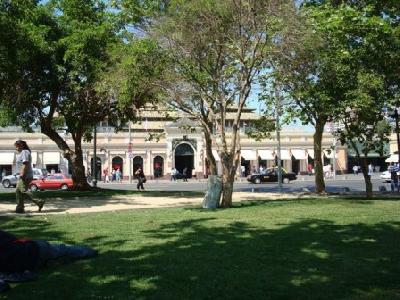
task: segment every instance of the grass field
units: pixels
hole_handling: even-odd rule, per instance
[[[197,208],[181,208],[138,210],[91,214],[0,217],[0,228],[18,235],[47,240],[89,245],[99,250],[100,254],[97,258],[65,265],[54,264],[40,271],[38,281],[14,285],[11,291],[0,295],[0,299],[386,299],[400,299],[400,200],[376,200],[372,201],[331,199],[308,200],[250,202],[231,209],[208,211]]]

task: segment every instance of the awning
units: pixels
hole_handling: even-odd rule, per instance
[[[13,152],[1,152],[0,155],[0,165],[13,165],[14,161],[15,153]]]
[[[58,152],[44,152],[43,155],[43,164],[46,165],[55,164],[59,164],[60,162],[60,153]]]
[[[314,149],[307,149],[308,154],[313,160],[314,158]]]
[[[296,158],[294,159],[300,160],[304,160],[308,158],[305,150],[299,149],[292,149],[291,151],[292,155]]]
[[[34,164],[32,165],[37,164],[37,152],[31,152],[32,164]]]
[[[216,161],[220,161],[220,158],[218,154],[217,150],[212,149],[212,153]]]
[[[257,160],[257,158],[256,151],[254,150],[241,150],[241,156],[246,160]]]
[[[291,155],[289,150],[287,149],[281,149],[281,160],[291,160]],[[278,156],[278,153],[277,154]]]
[[[334,150],[332,149],[328,150],[323,150],[324,155],[329,159],[333,158]]]
[[[275,155],[273,150],[258,150],[258,154],[262,160],[275,160]]]
[[[399,158],[398,154],[391,154],[391,156],[386,159],[385,162],[389,162],[387,163],[394,162],[398,162]]]

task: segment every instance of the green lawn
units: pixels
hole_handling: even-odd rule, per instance
[[[227,210],[206,211],[196,208],[137,210],[118,212],[68,215],[57,215],[5,217],[0,218],[1,228],[22,236],[90,245],[100,250],[100,255],[95,259],[64,265],[52,265],[41,271],[38,281],[14,285],[12,291],[1,295],[1,299],[216,299],[400,299],[400,201],[392,200],[365,201],[361,200],[319,199],[315,200],[252,202]]]

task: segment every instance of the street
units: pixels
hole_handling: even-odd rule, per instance
[[[181,181],[183,180],[173,181],[162,179],[164,180],[148,180],[144,185],[146,190],[159,191],[205,191],[207,188],[207,184],[206,179],[191,179],[187,182]],[[350,174],[345,175],[337,175],[335,179],[326,179],[326,192],[340,192],[347,188],[351,191],[365,191],[365,185],[364,180],[361,174],[356,175]],[[278,192],[279,188],[277,183],[270,183],[256,184],[248,183],[246,179],[243,178],[235,182],[234,189],[236,191],[269,192]],[[311,191],[313,191],[315,187],[315,180],[314,176],[304,176],[300,175],[297,180],[293,181],[288,184],[283,184],[283,192],[299,192],[306,188]],[[108,183],[98,182],[98,186],[102,188],[109,189],[135,190],[137,181],[135,178],[131,184],[126,180],[121,183]],[[387,190],[390,190],[390,183],[385,183],[379,178],[379,174],[375,174],[372,179],[373,187],[373,191],[378,191],[380,186],[385,186]],[[0,185],[0,192],[14,192],[16,188],[5,188]]]

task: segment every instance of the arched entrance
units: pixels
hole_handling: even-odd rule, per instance
[[[163,157],[159,156],[155,156],[153,160],[153,173],[155,178],[158,178],[163,176],[164,166],[164,161]]]
[[[123,159],[121,157],[117,156],[112,159],[112,169],[115,170],[119,169],[121,173],[122,176],[123,172]]]
[[[135,156],[133,159],[133,174],[135,174],[136,170],[140,167],[144,172],[143,165],[143,158],[139,156]]]
[[[251,172],[250,161],[245,159],[244,157],[241,157],[241,176],[245,176],[244,177],[250,174],[251,174]]]
[[[101,176],[102,168],[101,160],[100,158],[96,156],[96,174],[94,174],[94,161],[92,156],[90,164],[91,166],[91,170],[90,170],[93,177],[93,178],[96,177],[96,180],[101,180]]]
[[[189,144],[185,143],[182,143],[175,148],[175,168],[180,172],[178,173],[183,173],[184,168],[186,167],[187,169],[187,178],[191,178],[192,176],[192,171],[194,167],[194,152],[192,148]]]

